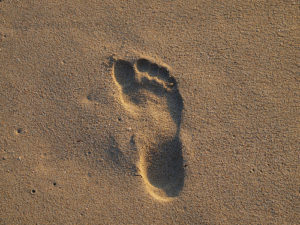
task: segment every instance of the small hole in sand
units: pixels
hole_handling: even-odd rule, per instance
[[[87,94],[87,98],[90,102],[92,99],[92,97],[90,93],[88,96]]]
[[[87,152],[85,152],[84,155],[86,156],[91,155],[91,151]]]
[[[34,190],[33,188],[31,191],[32,194],[35,194],[36,192],[35,188]]]
[[[18,135],[19,134],[23,132],[23,129],[22,128],[18,128],[17,131]]]
[[[55,182],[53,182],[53,185],[56,186],[58,184]]]

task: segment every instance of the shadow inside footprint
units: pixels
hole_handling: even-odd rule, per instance
[[[149,182],[155,187],[163,190],[168,197],[174,197],[178,196],[183,187],[184,183],[184,172],[182,152],[182,145],[178,137],[173,138],[175,139],[169,141],[161,142],[157,149],[150,149],[147,154],[146,159],[147,163],[147,167],[146,171]]]
[[[147,72],[149,70],[150,66],[150,62],[148,60],[144,59],[139,59],[136,64],[137,65],[137,69],[142,72]]]
[[[176,136],[179,136],[180,129],[182,117],[183,104],[183,100],[178,90],[176,89],[174,90],[173,90],[172,94],[168,95],[167,98],[167,102],[169,111],[174,122],[176,123],[177,127],[177,131]]]
[[[122,90],[122,96],[130,102],[134,103],[134,104],[138,105],[145,101],[144,96],[140,95],[139,91],[141,87],[136,80],[135,72],[133,67],[132,64],[124,60],[116,60],[114,64],[114,76],[118,84],[121,86]]]
[[[128,62],[124,60],[117,60],[114,65],[114,72],[116,80],[120,85],[123,89],[132,85],[136,82],[135,79],[135,74],[133,66]]]

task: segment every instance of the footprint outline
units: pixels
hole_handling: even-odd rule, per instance
[[[114,59],[112,73],[115,83],[119,86],[121,101],[127,110],[134,114],[141,114],[143,109],[147,109],[147,104],[150,98],[150,94],[159,99],[165,98],[167,112],[169,113],[176,128],[175,134],[169,136],[163,135],[157,137],[157,142],[138,146],[140,158],[137,166],[149,192],[154,198],[164,201],[168,201],[179,195],[184,185],[184,181],[185,173],[183,164],[182,145],[180,138],[180,129],[183,107],[183,100],[179,91],[176,79],[172,76],[167,68],[159,65],[152,61],[144,58],[140,58],[133,63],[122,59]]]

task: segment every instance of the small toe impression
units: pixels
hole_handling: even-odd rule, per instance
[[[157,64],[153,63],[150,65],[149,74],[151,76],[158,76],[159,68]]]
[[[148,72],[150,68],[150,64],[151,64],[148,60],[144,59],[139,59],[137,62],[137,69],[141,72]]]

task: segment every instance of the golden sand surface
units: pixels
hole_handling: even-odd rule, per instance
[[[300,153],[300,63],[299,1],[293,0],[252,1],[190,0],[131,0],[125,1],[96,0],[0,0],[0,225],[74,225],[131,224],[136,225],[199,224],[297,224],[300,220]]]

